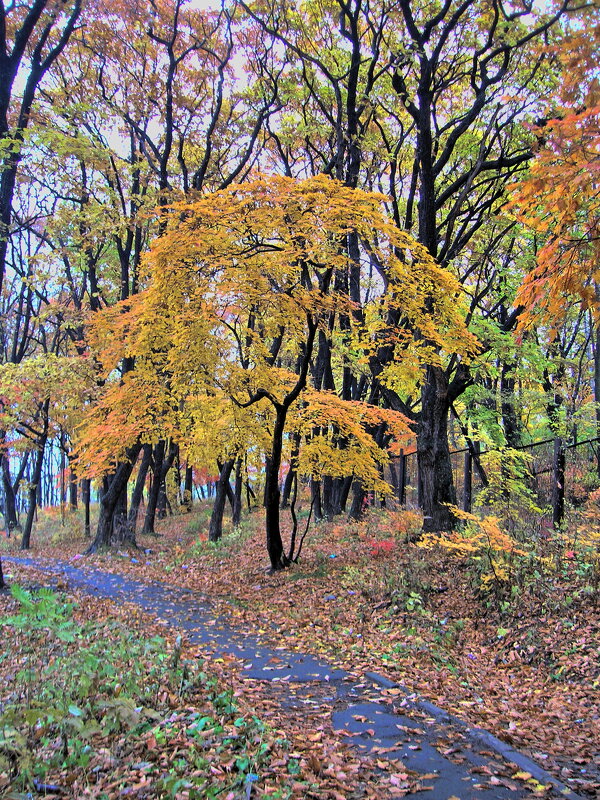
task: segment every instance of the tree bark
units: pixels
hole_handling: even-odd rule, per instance
[[[10,464],[7,452],[3,451],[0,455],[2,471],[2,479],[4,491],[4,501],[5,499],[4,511],[5,523],[7,531],[8,537],[14,529],[18,527],[18,520],[16,508],[16,499],[10,472]]]
[[[111,547],[114,524],[114,515],[117,504],[122,493],[126,488],[141,448],[141,444],[136,444],[127,451],[125,459],[118,464],[114,473],[107,481],[100,500],[100,508],[98,524],[95,539],[87,550],[86,554],[94,553],[101,549],[106,549]]]
[[[270,458],[267,459],[265,481],[265,509],[266,543],[272,571],[276,571],[285,568],[289,563],[284,551],[280,528],[280,499],[279,474],[283,445],[283,435],[288,407],[283,404],[277,404]]]
[[[237,457],[235,464],[234,503],[232,513],[232,523],[235,528],[240,524],[242,512],[242,490],[243,486],[242,471],[242,459]]]
[[[234,464],[234,459],[228,459],[222,466],[220,470],[219,478],[217,482],[215,498],[210,521],[208,537],[209,541],[216,542],[222,538],[223,521],[224,512],[227,496],[226,488],[229,484],[229,480]]]
[[[44,432],[38,440],[35,463],[28,490],[28,511],[21,542],[21,550],[28,550],[30,547],[30,540],[36,507],[37,489],[41,478],[45,447],[46,446],[48,425],[47,418],[47,408],[46,408]]]
[[[297,473],[296,467],[299,453],[300,441],[300,435],[295,432],[293,439],[289,468],[285,479],[282,493],[281,508],[283,509],[288,507],[289,505],[294,479]]]
[[[364,502],[366,495],[362,482],[358,480],[354,480],[352,486],[353,497],[349,513],[349,518],[355,520],[360,520],[364,513]]]
[[[311,501],[313,505],[315,520],[319,521],[323,519],[323,513],[321,495],[321,481],[311,477]]]
[[[152,480],[148,494],[148,498],[142,534],[155,534],[155,523],[156,511],[160,489],[162,467],[164,459],[165,447],[165,441],[161,440],[153,447],[152,462]]]
[[[456,519],[446,504],[456,505],[456,498],[448,440],[448,420],[450,405],[448,393],[448,381],[445,372],[439,367],[429,366],[427,370],[426,380],[421,393],[422,407],[417,436],[418,479],[419,501],[424,513],[423,531],[452,531]]]
[[[142,457],[130,503],[130,507],[127,519],[127,542],[135,546],[136,544],[136,531],[137,521],[147,475],[150,464],[152,452],[152,446],[149,444],[144,444],[142,451]]]
[[[72,469],[70,470],[69,479],[69,507],[70,511],[76,511],[78,507],[78,484],[76,476]]]
[[[84,535],[87,539],[91,536],[90,515],[91,485],[91,480],[88,478],[82,480],[82,501],[84,505]]]
[[[193,503],[193,469],[190,465],[186,465],[184,481],[183,503],[184,509],[188,512],[192,511]]]

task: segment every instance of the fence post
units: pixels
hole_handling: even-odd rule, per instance
[[[553,478],[552,497],[553,523],[554,527],[559,527],[563,520],[564,515],[565,481],[565,451],[563,447],[563,443],[560,437],[555,437],[554,441],[553,464]]]
[[[464,455],[464,474],[463,497],[463,511],[467,512],[471,512],[472,504],[472,468],[473,458],[470,449],[467,449]]]
[[[400,506],[405,506],[406,502],[406,457],[403,449],[401,449],[399,457],[398,474],[398,498]]]

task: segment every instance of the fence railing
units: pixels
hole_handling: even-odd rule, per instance
[[[566,499],[576,504],[583,496],[582,475],[594,472],[600,480],[600,437],[565,442],[560,436],[547,439],[521,445],[509,449],[522,451],[533,450],[531,460],[527,467],[527,478],[536,495],[540,506],[552,508],[552,523],[559,526],[564,518]],[[474,498],[479,491],[490,483],[481,458],[490,452],[502,452],[502,448],[488,448],[484,451],[478,441],[471,441],[468,447],[450,451],[458,505],[465,511],[471,511]],[[401,450],[399,455],[392,457],[389,480],[394,487],[398,503],[402,506],[418,506],[417,473],[417,454],[415,450],[406,451]]]

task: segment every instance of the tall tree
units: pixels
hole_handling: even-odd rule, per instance
[[[324,473],[378,479],[378,471],[367,467],[374,455],[360,434],[361,426],[373,426],[376,412],[324,392],[309,391],[306,383],[317,331],[328,326],[332,310],[350,311],[347,295],[332,288],[333,276],[347,264],[349,256],[339,245],[339,239],[356,230],[364,252],[377,263],[381,276],[380,291],[372,306],[373,321],[366,331],[356,326],[355,335],[365,348],[376,338],[385,309],[401,303],[407,326],[395,334],[401,339],[414,333],[442,348],[447,340],[467,358],[476,345],[465,329],[454,295],[459,287],[453,278],[438,268],[425,249],[386,218],[378,196],[351,189],[324,176],[304,181],[278,177],[219,192],[190,203],[177,204],[170,210],[167,230],[155,243],[149,256],[151,284],[135,303],[98,315],[96,327],[104,347],[99,349],[109,371],[117,359],[135,352],[136,368],[119,384],[114,384],[93,414],[81,443],[82,461],[114,458],[114,444],[107,449],[107,434],[119,416],[129,421],[119,424],[120,450],[161,430],[178,439],[191,424],[185,421],[196,406],[221,404],[237,417],[238,429],[266,426],[265,459],[266,544],[273,570],[282,569],[290,560],[283,547],[279,515],[279,474],[286,435],[312,427],[327,427],[325,408],[335,409],[335,427],[354,445],[347,460],[341,452],[333,471],[326,463]],[[392,412],[387,420],[379,418],[377,424],[408,433],[406,419]],[[416,338],[414,347],[398,352],[418,361],[432,357],[432,349],[421,349]],[[304,463],[318,464],[317,452],[327,452],[323,442],[313,442]],[[343,421],[344,403],[353,423]],[[135,415],[127,410],[131,402],[140,410]]]
[[[29,4],[6,3],[2,0],[0,4],[0,245],[0,292],[3,288],[12,218],[12,206],[18,169],[23,155],[24,135],[30,121],[35,95],[48,70],[62,54],[74,30],[81,11],[81,0],[34,0]]]

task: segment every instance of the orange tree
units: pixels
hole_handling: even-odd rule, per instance
[[[377,410],[306,389],[317,333],[336,315],[351,316],[351,300],[334,288],[334,274],[348,267],[349,252],[341,245],[350,230],[357,232],[364,256],[376,263],[379,285],[373,313],[354,332],[366,361],[382,335],[394,339],[401,360],[406,353],[423,364],[435,361],[447,341],[467,355],[476,345],[464,327],[457,282],[437,265],[426,249],[391,223],[382,209],[382,196],[349,188],[323,175],[303,181],[280,177],[256,180],[162,210],[164,233],[155,242],[146,260],[148,288],[136,298],[97,315],[93,336],[108,373],[121,358],[135,358],[135,369],[118,382],[108,382],[104,397],[90,417],[80,439],[81,461],[105,469],[153,436],[192,437],[192,409],[219,403],[235,422],[235,436],[244,441],[243,428],[253,432],[245,438],[246,448],[260,447],[256,434],[258,419],[267,432],[265,468],[266,540],[272,569],[278,570],[290,563],[282,542],[279,513],[279,474],[288,422],[298,432],[317,423],[322,427],[329,403],[336,426],[358,443],[350,470],[363,480],[375,482],[372,449],[360,445],[359,430],[372,425]],[[397,437],[410,431],[401,414],[389,411],[379,419]],[[401,305],[405,325],[391,332],[384,322],[391,306]],[[398,362],[387,377],[397,381]],[[115,413],[128,423],[114,425]],[[414,347],[406,347],[407,336],[414,340]],[[304,461],[315,464],[309,453]],[[346,408],[348,422],[341,422]]]
[[[565,34],[561,42],[549,50],[561,71],[561,92],[556,104],[536,129],[539,147],[527,178],[520,184],[513,199],[513,206],[524,224],[535,231],[540,241],[536,265],[525,278],[517,297],[524,308],[520,321],[521,328],[541,323],[554,325],[564,320],[575,299],[591,311],[597,323],[600,317],[600,85],[598,78],[597,56],[600,39],[600,8],[597,4],[584,8],[579,26]]]

